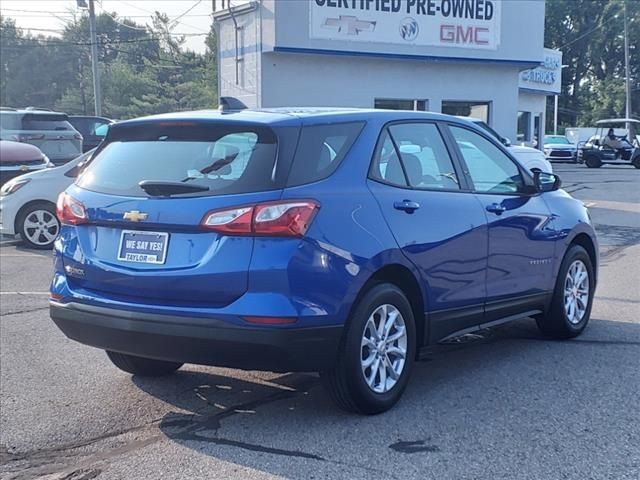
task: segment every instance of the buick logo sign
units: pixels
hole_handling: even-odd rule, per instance
[[[417,21],[410,17],[406,17],[408,18],[403,19],[400,25],[399,29],[401,37],[405,40],[410,42],[416,39],[419,33],[419,27]]]

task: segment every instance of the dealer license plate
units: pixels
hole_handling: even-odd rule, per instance
[[[162,232],[156,232],[134,231],[122,230],[118,256],[118,260],[122,261],[139,263],[154,264],[164,264],[166,260],[166,253],[170,234]]]

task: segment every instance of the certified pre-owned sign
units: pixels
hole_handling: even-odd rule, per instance
[[[500,26],[501,0],[310,0],[310,37],[322,39],[428,46],[455,47],[496,50],[500,42]]]

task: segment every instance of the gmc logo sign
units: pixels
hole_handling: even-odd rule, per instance
[[[472,26],[464,27],[460,25],[446,25],[444,24],[440,26],[440,39],[441,43],[464,44],[487,45],[489,44],[488,36],[489,32],[489,29],[484,27],[476,27]]]

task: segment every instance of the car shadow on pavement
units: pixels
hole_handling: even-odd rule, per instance
[[[594,320],[583,336],[569,341],[544,340],[530,319],[465,336],[452,343],[434,347],[426,359],[417,363],[405,395],[397,406],[385,414],[369,417],[347,414],[336,409],[321,387],[317,374],[266,374],[200,367],[187,368],[171,378],[180,382],[180,391],[168,387],[169,378],[153,380],[134,377],[133,382],[144,391],[177,407],[161,419],[159,427],[168,440],[218,459],[288,478],[307,478],[320,473],[345,478],[374,474],[388,479],[419,474],[420,465],[464,455],[481,465],[496,455],[510,456],[533,448],[537,440],[543,446],[569,432],[612,443],[611,450],[600,454],[622,456],[630,454],[616,444],[616,423],[627,421],[625,395],[633,397],[633,385],[640,384],[640,375],[632,365],[640,346],[640,325],[606,320]],[[565,454],[588,465],[591,453],[562,444],[557,448],[558,476],[565,466],[560,461]],[[453,464],[448,471],[451,479],[466,474]],[[606,418],[605,425],[593,418]]]

